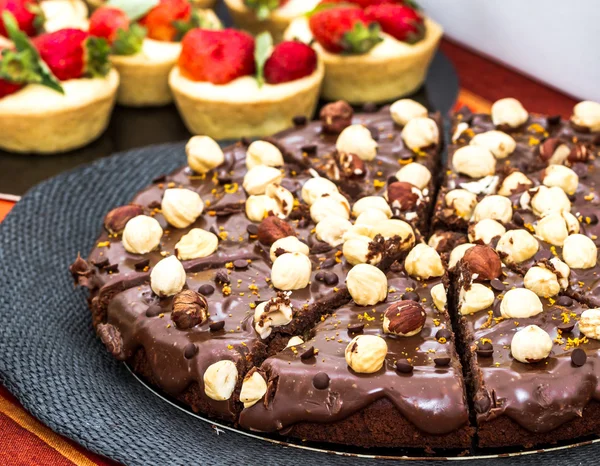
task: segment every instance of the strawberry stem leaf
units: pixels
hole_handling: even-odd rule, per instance
[[[374,46],[383,41],[381,34],[381,29],[378,23],[374,22],[366,26],[361,22],[356,22],[353,29],[345,33],[342,40],[342,45],[345,52],[352,54],[364,54],[371,50]]]
[[[359,7],[355,4],[343,2],[337,3],[320,3],[316,5],[313,9],[309,11],[304,14],[305,17],[309,18],[316,14],[326,10],[337,8],[357,8]]]
[[[14,83],[24,84],[41,83],[42,79],[41,75],[37,71],[37,62],[30,50],[16,51],[5,48],[2,52],[2,59],[0,62],[0,77]]]
[[[268,32],[263,32],[256,37],[254,55],[256,66],[256,79],[260,88],[264,83],[264,67],[266,62],[272,53],[273,41],[271,34]]]
[[[37,83],[50,88],[64,95],[64,90],[59,81],[53,74],[46,64],[41,58],[37,50],[30,41],[27,35],[21,31],[15,18],[10,12],[4,10],[2,17],[6,30],[15,47],[16,51],[24,54],[18,59],[23,61],[28,54],[30,56],[25,60],[34,67],[26,73],[28,76],[35,74],[36,76],[31,83]],[[10,82],[13,78],[6,76],[5,78]],[[13,56],[13,66],[17,57]],[[19,73],[22,79],[24,74]]]
[[[140,52],[142,48],[143,41],[147,33],[146,29],[138,24],[133,23],[128,30],[120,29],[117,30],[116,37],[113,42],[111,52],[116,55],[134,55]]]
[[[124,11],[131,21],[135,21],[145,16],[148,12],[159,4],[160,0],[109,0],[106,5],[118,8]]]
[[[254,9],[257,18],[262,21],[267,20],[273,10],[277,9],[280,5],[280,0],[245,0],[244,3],[248,8]]]
[[[219,21],[215,21],[213,16],[211,17],[203,11],[197,9],[193,9],[190,19],[186,21],[179,20],[174,22],[173,25],[177,31],[176,41],[181,41],[187,32],[193,29],[198,28],[214,30],[222,29],[222,25]]]
[[[86,76],[94,78],[106,76],[110,71],[111,65],[109,60],[110,48],[107,42],[104,38],[92,37],[93,36],[87,38],[85,46],[87,54],[85,74]]]

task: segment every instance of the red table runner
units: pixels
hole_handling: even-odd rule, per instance
[[[474,111],[488,111],[495,100],[505,97],[514,97],[521,101],[528,111],[569,117],[576,100],[490,60],[445,39],[440,47],[452,61],[458,72],[461,88],[456,108],[468,105]],[[15,398],[4,388],[0,385],[0,464],[29,466],[50,464],[58,466],[67,465],[102,466],[118,464],[87,451],[82,447],[50,430],[26,412]],[[15,203],[0,199],[0,222],[4,219]]]

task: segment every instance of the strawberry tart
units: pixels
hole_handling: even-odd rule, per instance
[[[427,71],[443,32],[441,26],[425,16],[411,3],[394,0],[355,0],[348,2],[327,0],[319,5],[309,16],[295,19],[285,33],[286,39],[298,39],[308,43],[316,40],[315,48],[324,61],[326,72],[321,96],[328,100],[345,100],[351,103],[378,102],[390,101],[414,92],[423,84]]]
[[[111,62],[120,74],[121,80],[117,99],[119,104],[136,107],[165,105],[172,102],[172,96],[168,83],[168,77],[171,70],[176,63],[181,51],[180,40],[187,31],[196,27],[214,29],[222,27],[220,22],[212,10],[202,10],[193,8],[187,0],[162,0],[155,6],[148,5],[148,9],[142,11],[125,5],[123,9],[111,6],[104,6],[97,9],[90,18],[90,34],[107,40],[111,46]]]
[[[324,68],[317,54],[310,46],[298,41],[285,41],[273,47],[269,33],[263,33],[255,39],[247,33],[230,29],[219,31],[196,29],[187,34],[182,42],[182,51],[178,63],[171,73],[169,82],[179,110],[191,133],[208,135],[216,139],[266,136],[291,127],[295,117],[311,118],[315,109],[324,73]]]
[[[3,49],[0,59],[0,148],[7,151],[44,154],[62,152],[82,147],[95,139],[106,129],[115,100],[119,81],[118,73],[111,69],[108,59],[108,46],[104,40],[92,37],[85,31],[71,28],[42,34],[31,40],[19,28],[27,29],[27,24],[17,20],[11,13],[3,11],[3,27],[12,43]]]
[[[293,20],[306,14],[315,8],[318,4],[320,0],[225,0],[225,3],[235,24],[240,28],[255,34],[266,31],[270,32],[276,41],[281,40],[285,31]]]

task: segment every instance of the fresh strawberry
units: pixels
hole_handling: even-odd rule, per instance
[[[379,23],[384,32],[401,41],[413,44],[421,40],[425,34],[425,27],[423,17],[414,9],[404,5],[399,5],[385,4],[383,5],[373,6],[366,9],[365,13],[370,20],[375,21]]]
[[[11,12],[17,21],[19,28],[29,36],[34,36],[37,32],[36,26],[42,17],[42,13],[37,0],[0,0],[0,12],[7,11]],[[9,37],[2,21],[0,21],[0,35],[7,37]]]
[[[262,20],[267,19],[272,11],[285,5],[289,0],[244,0],[244,3],[247,7],[255,10],[257,18]]]
[[[176,26],[176,22],[186,22],[190,20],[192,13],[191,4],[186,0],[160,0],[159,4],[148,12],[146,16],[140,20],[140,24],[145,27],[149,38],[161,41],[176,41],[179,32]]]
[[[22,84],[13,83],[2,79],[0,79],[0,98],[13,94],[19,91],[23,86]]]
[[[382,40],[379,25],[371,21],[360,8],[348,7],[334,7],[319,11],[311,16],[309,22],[310,28],[315,39],[326,50],[333,53],[366,53]]]
[[[322,0],[321,4],[333,3],[344,4],[352,4],[357,5],[364,9],[370,6],[376,5],[387,4],[401,4],[406,2],[402,0]]]
[[[95,77],[104,76],[110,71],[110,65],[108,59],[109,49],[108,45],[104,39],[93,37],[86,32],[76,29],[63,29],[55,32],[43,34],[34,39],[33,43],[41,57],[55,76],[61,81],[86,77]]]
[[[279,44],[274,48],[271,55],[265,64],[264,71],[265,81],[270,84],[278,84],[297,80],[310,75],[314,72],[317,66],[317,56],[314,50],[309,46],[303,43],[295,41],[287,41]]]
[[[89,31],[90,35],[106,39],[109,44],[113,43],[117,36],[117,33],[120,29],[125,31],[129,29],[130,22],[126,13],[122,10],[118,8],[108,6],[99,8],[94,12],[90,18],[89,27]]]
[[[182,75],[193,81],[206,81],[216,84],[226,84],[240,77],[255,74],[254,47],[255,43],[253,37],[245,32],[229,29],[218,31],[199,29],[195,29],[186,34],[182,42],[182,51],[178,62]]]

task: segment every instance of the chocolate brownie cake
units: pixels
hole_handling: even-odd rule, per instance
[[[442,150],[441,117],[405,98],[377,111],[369,107],[357,115],[345,101],[324,106],[319,122],[296,118],[295,128],[257,142],[242,141],[223,150],[209,137],[193,137],[187,145],[188,166],[158,178],[129,203],[108,213],[97,245],[86,260],[79,256],[70,269],[77,283],[88,288],[94,327],[109,351],[159,388],[197,411],[247,429],[309,440],[368,447],[469,448],[474,444],[484,447],[540,444],[600,432],[596,361],[600,333],[598,270],[598,221],[597,166],[600,147],[600,105],[588,101],[576,105],[571,121],[529,114],[516,99],[496,101],[489,116],[462,110],[453,117],[446,168],[438,178]]]

